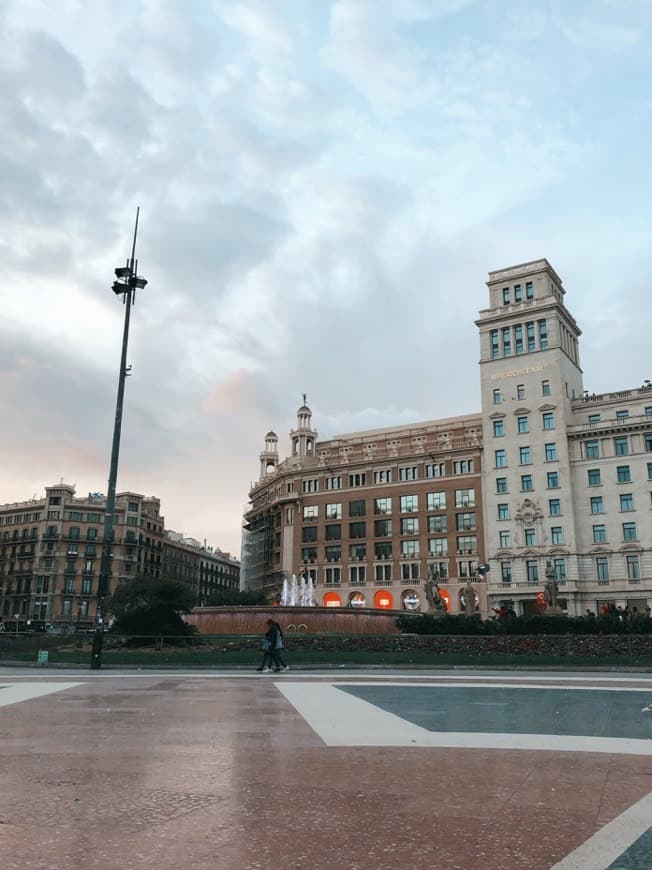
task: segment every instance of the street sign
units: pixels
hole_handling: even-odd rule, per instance
[[[46,650],[38,650],[37,660],[39,665],[48,665],[49,652]]]

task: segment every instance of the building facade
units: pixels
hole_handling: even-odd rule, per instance
[[[89,628],[95,618],[106,499],[100,492],[77,498],[74,486],[62,484],[45,488],[45,497],[22,502],[0,505],[0,614],[5,622],[22,623],[46,623],[73,628]],[[123,491],[116,496],[112,558],[111,588],[134,579],[137,575],[164,577],[171,564],[166,547],[169,541],[165,529],[159,499]],[[239,569],[238,561],[198,546],[192,553],[197,567],[193,575],[193,587],[200,602],[201,579],[208,569],[202,565],[211,564],[212,578],[225,579],[237,589]]]
[[[478,580],[477,567],[484,557],[480,451],[482,423],[479,415],[349,434],[321,442],[311,422],[312,412],[304,403],[297,413],[297,427],[290,432],[291,456],[279,462],[278,439],[274,432],[268,433],[260,460],[261,478],[251,491],[243,538],[243,583],[246,588],[263,588],[272,595],[279,593],[283,580],[294,574],[310,577],[315,585],[317,603],[322,605],[427,610],[425,583],[429,578],[437,579],[440,591],[454,613],[465,607],[465,589],[470,579]],[[476,605],[486,612],[484,583],[477,583]]]
[[[197,540],[167,529],[163,543],[163,573],[166,577],[184,582],[191,586],[198,606],[205,606],[216,593],[240,590],[240,562],[230,554],[201,543]]]
[[[445,582],[451,612],[461,612],[465,579],[473,578],[483,614],[508,603],[520,614],[541,612],[546,574],[556,577],[561,605],[572,616],[596,610],[607,602],[643,609],[652,601],[652,388],[648,380],[639,388],[601,395],[586,392],[579,357],[580,329],[566,305],[562,280],[544,258],[489,273],[489,306],[479,313],[481,414],[354,434],[319,443],[306,404],[297,413],[297,427],[290,432],[291,455],[280,462],[277,435],[269,432],[260,459],[260,479],[251,490],[242,545],[247,561],[243,584],[273,590],[290,574],[306,569],[315,580],[323,603],[381,606],[428,608],[419,589],[429,571]],[[485,584],[477,575],[478,561],[490,565]],[[377,511],[385,504],[392,507],[386,525]],[[443,495],[446,513],[435,509]],[[388,592],[378,597],[376,583]]]

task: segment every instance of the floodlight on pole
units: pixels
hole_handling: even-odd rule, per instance
[[[112,285],[112,290],[117,295],[122,295],[125,312],[120,366],[108,484],[103,532],[103,540],[98,584],[96,616],[90,663],[90,669],[100,669],[102,665],[102,656],[107,598],[110,592],[110,587],[115,501],[124,396],[125,381],[131,369],[127,364],[127,353],[131,308],[135,301],[135,293],[137,289],[143,289],[147,283],[146,279],[137,274],[137,262],[135,255],[139,216],[139,206],[136,215],[131,256],[126,265],[115,268],[116,281]]]

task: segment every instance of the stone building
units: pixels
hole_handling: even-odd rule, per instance
[[[606,601],[643,610],[652,599],[652,387],[646,379],[640,388],[599,395],[586,391],[579,356],[580,329],[566,305],[563,283],[548,261],[543,259],[488,273],[489,307],[479,313],[481,414],[355,433],[320,442],[305,401],[297,413],[297,427],[290,432],[290,456],[280,459],[276,433],[268,432],[260,459],[260,478],[250,491],[243,536],[243,585],[276,591],[286,576],[306,570],[316,582],[320,604],[424,608],[423,584],[427,573],[437,572],[453,613],[463,610],[463,587],[469,576],[475,581],[482,613],[509,603],[520,613],[540,613],[547,573],[557,579],[560,606],[572,616],[599,609]],[[477,575],[478,562],[490,565],[485,584]]]
[[[74,485],[61,484],[45,488],[45,497],[0,506],[0,614],[6,622],[50,624],[71,627],[90,627],[94,620],[98,587],[106,497],[98,492],[77,498]],[[161,577],[174,566],[181,575],[184,571],[172,557],[159,499],[123,491],[116,496],[112,561],[111,590],[139,575]],[[222,583],[238,588],[239,563],[227,555],[196,544],[191,550],[194,569],[180,578],[192,583],[199,603],[203,589]]]
[[[290,432],[290,456],[280,461],[276,434],[268,432],[260,459],[260,479],[251,491],[243,539],[243,583],[246,588],[264,588],[271,596],[280,591],[284,578],[303,573],[315,583],[318,603],[329,606],[426,609],[425,581],[434,576],[453,613],[463,609],[464,589],[469,579],[479,580],[476,567],[484,558],[480,455],[482,421],[478,415],[348,434],[320,442],[311,421],[312,413],[305,403],[297,411],[297,427]],[[486,613],[485,585],[478,582],[476,602]]]

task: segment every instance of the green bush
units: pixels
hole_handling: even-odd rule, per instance
[[[402,632],[424,635],[567,635],[581,635],[648,634],[652,633],[652,619],[645,616],[636,616],[627,621],[614,617],[575,617],[536,615],[532,616],[510,617],[503,619],[490,619],[483,622],[479,616],[447,615],[439,617],[427,613],[416,615],[403,615],[397,618],[397,624]]]

